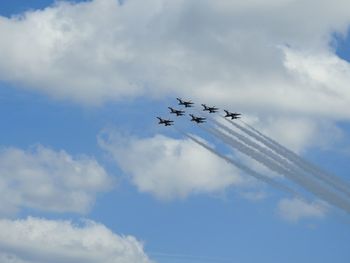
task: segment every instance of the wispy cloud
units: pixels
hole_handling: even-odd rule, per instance
[[[321,202],[307,202],[303,200],[295,198],[296,199],[283,199],[278,203],[278,207],[277,211],[279,216],[288,221],[295,223],[302,219],[311,218],[324,218],[328,211],[328,206]]]

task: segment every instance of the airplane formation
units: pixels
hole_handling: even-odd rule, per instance
[[[241,117],[241,113],[231,112],[227,110],[224,110],[225,114],[224,117],[233,119],[238,119]],[[209,113],[215,113],[219,112],[219,108],[215,107],[216,106],[211,107],[206,105],[207,104],[201,104],[202,108],[203,107],[202,111],[206,111]],[[191,101],[182,100],[181,98],[176,98],[178,102],[178,105],[185,106],[183,107],[188,108],[193,107],[194,103]],[[190,117],[192,122],[196,122],[197,124],[204,123],[206,122],[206,118],[202,117],[199,117],[192,114],[189,114]],[[159,120],[158,124],[169,126],[174,125],[174,121],[169,119],[164,119],[160,117],[157,117]],[[179,116],[183,116],[185,115],[185,111],[172,108],[173,107],[168,107],[169,111],[170,109],[170,114],[174,114],[178,117]]]

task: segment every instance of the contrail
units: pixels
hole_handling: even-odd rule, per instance
[[[183,131],[179,129],[174,127],[176,130],[193,141],[209,151],[217,156],[222,159],[231,164],[232,164],[243,171],[259,180],[260,180],[278,189],[294,196],[297,197],[300,195],[292,189],[274,180],[255,171],[246,166],[239,162],[222,154],[218,152],[213,148],[205,144],[189,134],[184,132]]]
[[[311,175],[307,173],[305,174],[306,171],[292,162],[290,162],[283,158],[279,155],[273,151],[272,151],[268,148],[262,147],[260,144],[256,143],[247,137],[238,133],[226,126],[213,119],[211,120],[218,126],[227,132],[231,135],[235,137],[249,146],[255,149],[256,149],[263,154],[264,154],[269,158],[283,166],[285,168],[297,174],[302,173],[306,176],[307,176]],[[325,184],[326,187],[329,187],[329,184]]]
[[[308,162],[292,151],[288,149],[272,139],[263,134],[257,130],[253,127],[246,123],[241,120],[241,122],[252,130],[247,129],[236,123],[224,118],[227,121],[242,131],[251,136],[288,160],[301,168],[325,183],[332,185],[335,188],[350,197],[350,185],[345,181],[335,176],[329,174],[321,170],[309,162]]]
[[[334,193],[323,187],[318,182],[300,175],[296,172],[292,170],[286,168],[282,166],[282,165],[271,160],[264,155],[229,136],[216,129],[206,128],[202,127],[207,131],[221,140],[225,143],[238,150],[244,154],[252,158],[265,166],[273,171],[278,173],[287,177],[295,183],[322,199],[333,205],[346,211],[350,214],[350,202],[342,197]]]
[[[247,145],[255,149],[256,149],[267,157],[283,165],[288,169],[294,169],[297,167],[293,167],[291,163],[289,163],[286,159],[279,157],[281,156],[272,151],[268,148],[263,147],[257,143],[256,143],[247,137],[238,133],[224,125],[215,120],[210,118],[215,124],[230,134],[246,144]]]

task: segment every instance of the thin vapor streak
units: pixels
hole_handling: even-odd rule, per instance
[[[271,170],[285,176],[297,184],[321,199],[337,207],[342,209],[350,214],[350,201],[345,199],[341,196],[338,196],[337,194],[326,189],[318,182],[304,176],[301,176],[297,173],[291,171],[287,169],[278,163],[273,162],[263,154],[251,148],[231,137],[223,133],[219,129],[206,128],[202,127],[207,131],[225,143],[236,149],[246,155],[252,158],[265,166]]]
[[[331,185],[338,190],[350,197],[350,185],[345,181],[333,175],[331,175],[321,170],[317,167],[309,162],[305,160],[298,155],[267,136],[263,134],[248,124],[242,121],[240,121],[253,131],[251,131],[245,128],[240,125],[225,118],[226,122],[227,121],[242,131],[251,136],[288,160],[298,166],[323,182]]]
[[[278,189],[294,196],[297,197],[300,195],[295,191],[289,187],[284,185],[283,184],[272,179],[253,170],[241,163],[218,152],[213,148],[205,144],[189,134],[184,132],[181,130],[177,128],[175,128],[176,130],[193,141],[217,156],[220,158],[233,165],[245,172],[249,175],[255,177],[255,178],[264,182]]]

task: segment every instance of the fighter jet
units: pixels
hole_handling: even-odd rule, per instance
[[[176,98],[178,101],[179,102],[178,105],[184,105],[186,107],[192,107],[192,106],[194,103],[190,101],[185,101],[180,98]]]
[[[159,119],[159,123],[157,124],[164,124],[165,126],[169,126],[173,125],[173,121],[171,120],[162,119],[161,117],[156,117]]]
[[[167,107],[170,109],[170,113],[172,114],[176,114],[176,116],[183,116],[185,112],[185,111],[173,109],[172,107]]]
[[[239,119],[241,114],[239,113],[233,113],[226,110],[224,110],[226,114],[224,117],[231,117],[232,121],[234,119]]]
[[[216,113],[219,109],[214,106],[215,107],[209,107],[205,104],[201,104],[203,107],[204,108],[203,111],[209,111],[209,113]]]
[[[191,121],[193,121],[199,124],[200,123],[204,123],[206,119],[206,118],[201,117],[197,117],[192,114],[188,114],[192,117]]]

